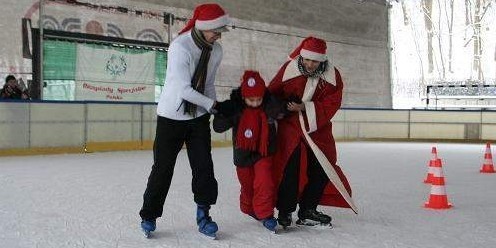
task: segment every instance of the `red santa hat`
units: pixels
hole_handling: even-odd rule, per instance
[[[259,73],[260,72],[254,71],[245,71],[243,77],[242,76],[241,90],[241,94],[243,98],[250,97],[263,97],[265,93],[266,87],[265,82]]]
[[[325,41],[321,39],[313,37],[310,36],[303,40],[300,44],[289,56],[290,59],[293,59],[300,55],[304,58],[321,62],[323,62],[327,60],[326,49],[327,51],[327,46]]]
[[[219,32],[224,32],[229,30],[226,27],[230,22],[229,16],[225,12],[219,4],[213,3],[208,3],[199,5],[194,9],[193,16],[188,22],[184,28],[178,33],[181,34],[190,30],[195,27],[199,30],[215,30]]]

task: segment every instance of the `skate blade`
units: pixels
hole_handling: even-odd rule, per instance
[[[201,236],[202,236],[211,240],[217,240],[217,235],[215,234],[209,234],[201,232],[200,231]]]
[[[294,230],[296,228],[298,228],[296,226],[292,225],[288,226],[279,226],[281,227],[277,229],[277,233],[279,234],[281,233],[290,232]]]
[[[274,234],[278,234],[278,232],[279,232],[277,227],[273,229],[269,229],[265,228],[269,233]]]
[[[296,223],[297,226],[310,227],[316,229],[323,230],[327,229],[331,229],[333,228],[332,223],[322,223],[313,221],[303,220],[297,220]]]
[[[150,239],[152,235],[151,236],[151,232],[143,230],[142,231],[145,238]]]
[[[333,229],[333,225],[330,223],[326,224],[321,224],[313,226],[314,229],[321,230],[326,230]]]

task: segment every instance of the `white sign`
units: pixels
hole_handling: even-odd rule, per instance
[[[77,50],[76,71],[76,89],[75,100],[102,100],[106,101],[110,100],[121,101],[154,101],[155,85],[155,52],[143,50],[141,54],[133,50],[127,53],[125,48],[118,48],[110,47],[104,48],[83,44],[78,44]]]

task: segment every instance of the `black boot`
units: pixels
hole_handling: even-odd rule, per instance
[[[278,216],[278,220],[277,218],[279,225],[280,225],[284,228],[285,228],[291,225],[292,221],[292,214],[290,213],[279,212]]]
[[[296,223],[300,225],[306,225],[310,226],[321,225],[329,225],[331,224],[332,218],[329,216],[321,212],[314,210],[316,209],[312,209],[302,210],[300,209],[298,212],[298,220]]]

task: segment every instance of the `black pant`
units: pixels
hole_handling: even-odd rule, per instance
[[[197,204],[204,205],[211,205],[216,203],[218,192],[218,186],[215,178],[211,153],[210,115],[207,114],[191,120],[179,121],[166,118],[159,116],[157,121],[156,136],[154,144],[154,162],[143,198],[144,202],[140,213],[141,219],[153,220],[162,215],[164,203],[170,187],[177,156],[185,142],[187,153],[192,173],[192,189],[194,196],[194,200]]]
[[[300,145],[295,149],[289,159],[284,172],[283,178],[279,187],[278,193],[278,197],[276,205],[280,213],[291,213],[295,211],[297,204],[299,203],[300,210],[315,209],[320,201],[323,191],[329,180],[323,169],[311,149],[305,145],[305,149],[307,150],[307,175],[308,181],[303,190],[300,200],[298,201],[298,194],[301,150]]]

